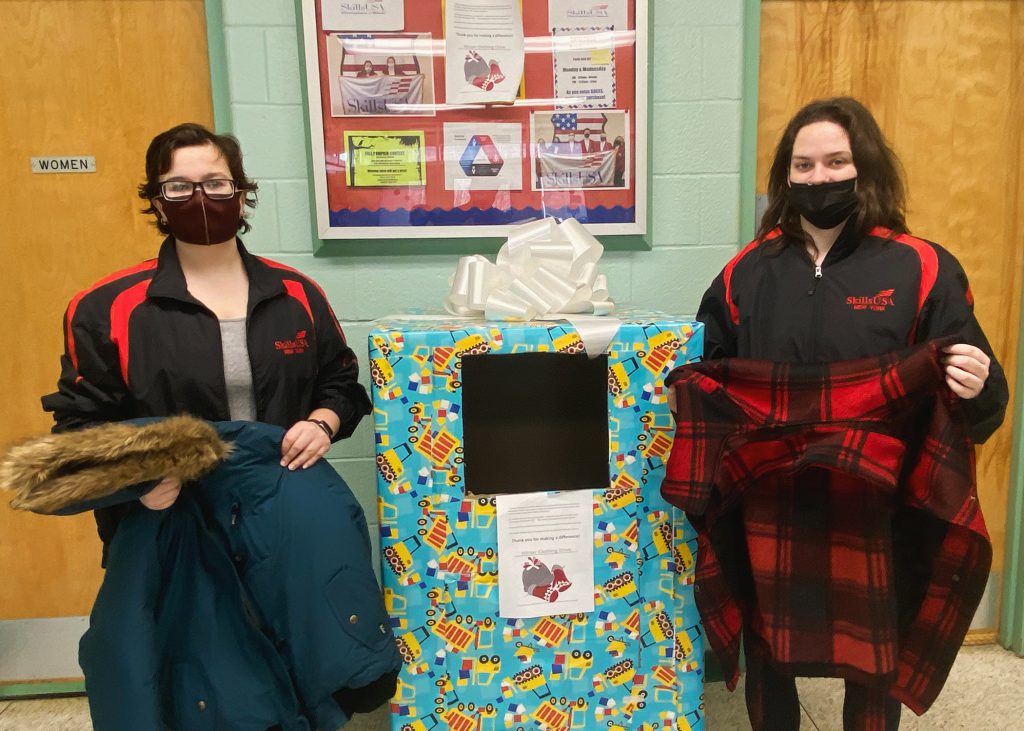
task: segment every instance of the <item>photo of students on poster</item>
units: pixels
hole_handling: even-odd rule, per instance
[[[331,97],[331,115],[337,117],[358,116],[434,115],[434,79],[430,53],[431,39],[430,34],[364,34],[356,35],[332,34],[327,41],[328,65],[332,72]]]
[[[533,190],[567,190],[605,188],[627,188],[629,112],[618,110],[564,112],[535,112],[532,117],[532,140],[531,151],[534,172]]]

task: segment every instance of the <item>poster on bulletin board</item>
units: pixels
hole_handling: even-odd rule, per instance
[[[649,0],[421,0],[415,3],[402,0],[301,0],[316,223],[319,238],[325,241],[417,240],[425,253],[439,242],[462,238],[505,238],[513,226],[547,217],[574,218],[605,241],[648,238],[648,98]]]

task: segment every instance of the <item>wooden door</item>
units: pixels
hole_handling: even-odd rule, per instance
[[[852,95],[870,108],[904,165],[909,189],[908,223],[912,233],[942,244],[960,260],[969,276],[976,302],[976,313],[1010,381],[1013,404],[1024,251],[1024,3],[1012,0],[766,0],[762,3],[758,138],[758,191],[764,194],[772,154],[785,125],[800,106],[813,99],[838,95]],[[978,452],[979,493],[994,548],[993,572],[1002,572],[1011,449],[1011,423],[1006,423]]]
[[[0,397],[5,418],[0,419],[0,445],[50,430],[51,418],[41,410],[39,397],[55,389],[62,349],[62,316],[70,297],[110,272],[155,255],[161,238],[141,215],[136,189],[143,177],[146,147],[156,133],[185,120],[213,124],[203,0],[5,0],[0,102],[0,155],[4,173],[0,178],[0,314]],[[87,615],[100,582],[100,545],[91,513],[75,517],[46,517],[11,511],[5,495],[0,500],[0,620]],[[52,155],[94,155],[98,172],[87,174],[32,174],[29,158]]]

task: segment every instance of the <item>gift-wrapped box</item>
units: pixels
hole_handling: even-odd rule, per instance
[[[392,729],[635,729],[702,729],[703,643],[692,591],[696,537],[682,513],[661,499],[660,486],[674,431],[663,380],[672,367],[696,360],[702,352],[702,325],[656,314],[615,313],[621,323],[605,349],[597,353],[569,321],[486,322],[482,320],[416,317],[379,322],[369,338],[373,394],[384,593],[404,660],[391,717]],[[587,489],[593,497],[594,612],[510,620],[499,616],[495,493]]]

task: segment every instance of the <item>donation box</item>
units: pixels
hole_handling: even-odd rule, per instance
[[[675,430],[663,381],[672,368],[698,359],[702,350],[702,324],[662,316],[628,313],[604,352],[587,354],[590,340],[567,321],[492,322],[414,317],[377,322],[369,340],[374,409],[383,592],[404,661],[391,711],[391,727],[397,731],[602,730],[686,731],[703,728],[703,641],[692,589],[697,538],[681,512],[664,501],[659,491]],[[559,535],[542,509],[534,521],[508,521],[500,527],[505,540],[548,540],[547,549],[499,573],[499,510],[505,494],[520,499],[544,494],[574,498],[586,532],[582,559],[592,563],[592,581],[573,580],[559,564]],[[498,599],[503,590],[534,616],[503,616]],[[575,611],[583,601],[592,611]]]

